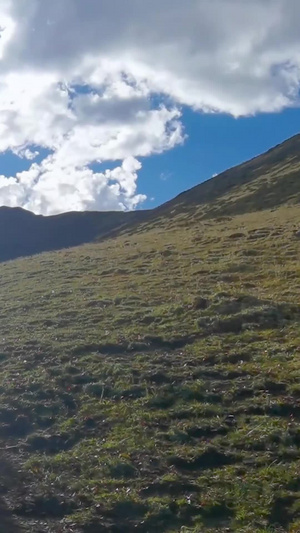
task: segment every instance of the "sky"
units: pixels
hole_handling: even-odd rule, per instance
[[[129,210],[155,207],[187,189],[231,167],[255,156],[300,131],[300,0],[129,0],[0,0],[0,205],[19,206],[39,214],[50,215],[68,211],[99,210]]]

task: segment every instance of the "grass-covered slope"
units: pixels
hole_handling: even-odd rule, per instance
[[[14,515],[13,533],[21,523],[28,531],[77,532],[249,532],[300,531],[300,390],[299,379],[300,365],[299,240],[296,235],[299,223],[300,207],[285,207],[215,220],[200,220],[183,215],[171,221],[166,217],[156,226],[101,243],[9,262],[0,266],[0,395],[1,465],[2,506]]]

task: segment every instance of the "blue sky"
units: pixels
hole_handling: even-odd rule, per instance
[[[178,195],[183,191],[201,183],[214,175],[254,157],[300,132],[300,108],[294,108],[274,113],[263,113],[250,117],[235,118],[227,114],[207,114],[194,111],[188,108],[182,108],[182,119],[186,138],[183,144],[161,154],[142,158],[142,168],[139,173],[138,192],[147,196],[146,200],[140,205],[138,209],[150,209],[159,205]],[[9,176],[28,169],[33,163],[8,151],[0,156],[0,165],[1,173]],[[121,160],[90,165],[96,171],[115,168],[116,164],[121,164]],[[35,159],[35,163],[40,163],[51,151],[39,148],[39,155]],[[30,146],[33,152],[37,147]]]
[[[254,157],[300,132],[300,108],[294,108],[285,110],[279,113],[262,113],[252,117],[235,118],[225,114],[211,114],[197,113],[187,109],[183,109],[183,121],[188,137],[183,145],[175,148],[171,151],[145,159],[140,173],[139,190],[147,195],[147,200],[142,206],[146,208],[152,208],[168,200],[181,192],[194,186],[219,173]]]
[[[6,176],[10,176],[15,175],[20,172],[29,170],[32,164],[33,159],[28,159],[13,152],[8,150],[1,154],[0,155],[0,173]],[[52,152],[39,146],[29,145],[30,150],[34,153],[37,149],[39,153],[34,159],[34,162],[39,164]]]
[[[125,0],[72,0],[72,11],[69,0],[36,1],[0,0],[0,205],[18,206],[45,216],[68,211],[99,210],[128,210],[155,207],[193,186],[276,145],[299,131],[300,103],[300,0],[254,0],[250,2],[233,0]]]

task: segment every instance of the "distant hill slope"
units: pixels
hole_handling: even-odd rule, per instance
[[[36,254],[41,252],[66,248],[102,239],[109,236],[116,236],[125,231],[145,230],[152,225],[161,225],[163,217],[164,222],[172,220],[176,217],[209,218],[228,216],[277,207],[281,205],[290,205],[300,203],[300,135],[297,135],[254,159],[224,172],[217,176],[181,194],[172,200],[153,210],[132,212],[76,212],[48,217],[38,216],[18,208],[13,209],[5,207],[0,208],[0,261]]]
[[[147,212],[75,212],[54,216],[46,217],[35,215],[28,211],[18,208],[0,207],[0,261],[4,261],[22,256],[26,256],[47,251],[61,249],[78,245],[89,242],[108,233],[113,229],[121,227],[124,223],[142,221]]]
[[[239,214],[277,207],[281,205],[300,203],[300,135],[296,135],[290,139],[249,161],[226,171],[211,179],[183,193],[156,209],[156,216],[160,214],[174,214],[192,212],[201,216],[214,217]]]

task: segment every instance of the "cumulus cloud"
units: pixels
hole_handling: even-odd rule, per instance
[[[186,105],[203,112],[226,112],[238,117],[261,112],[278,111],[285,107],[299,105],[300,61],[300,3],[296,0],[190,0],[186,2],[178,0],[54,0],[45,3],[41,0],[0,0],[0,153],[9,150],[32,162],[30,169],[11,177],[0,176],[0,204],[20,205],[39,213],[50,214],[68,210],[97,209],[134,209],[145,197],[137,192],[138,172],[141,166],[140,158],[171,149],[185,140],[179,106]],[[34,162],[40,148],[50,153],[39,163]],[[94,171],[95,164],[109,162],[108,170]],[[111,161],[116,161],[113,171]]]
[[[41,165],[33,164],[29,171],[18,173],[16,178],[6,178],[0,175],[0,189],[7,206],[21,205],[25,208],[37,213],[42,213],[46,215],[63,212],[67,202],[69,210],[75,211],[84,209],[89,210],[110,210],[133,209],[144,200],[144,196],[136,194],[136,186],[137,172],[141,167],[139,161],[132,157],[126,158],[120,166],[102,173],[97,173],[86,167],[77,167],[68,166],[61,168],[57,163],[54,156],[48,156]]]

